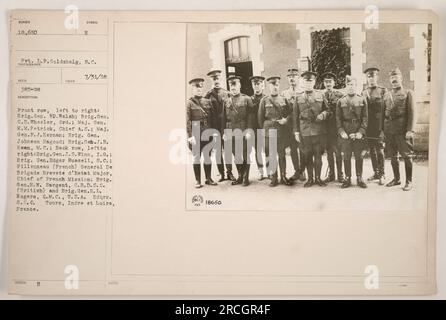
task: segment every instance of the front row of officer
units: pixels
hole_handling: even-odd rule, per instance
[[[260,84],[266,79],[261,76],[250,77],[255,91],[253,98],[240,93],[240,76],[232,76],[228,78],[230,93],[223,102],[222,115],[218,118],[223,123],[213,124],[212,105],[208,99],[203,98],[202,90],[204,79],[198,78],[190,80],[193,96],[187,101],[187,126],[189,147],[193,150],[197,142],[192,132],[194,127],[200,123],[199,134],[206,129],[212,128],[239,129],[244,135],[232,137],[232,152],[235,158],[238,175],[238,179],[231,179],[233,185],[240,184],[249,185],[249,146],[247,142],[251,137],[248,129],[254,129],[256,158],[261,181],[264,177],[261,151],[258,147],[256,129],[264,129],[265,140],[264,145],[266,175],[271,178],[270,186],[276,186],[279,182],[276,165],[268,163],[271,129],[277,129],[273,132],[277,142],[278,165],[280,172],[280,184],[291,185],[290,181],[286,176],[286,166],[285,149],[289,145],[288,132],[290,125],[293,129],[295,139],[300,146],[308,174],[308,179],[304,186],[309,187],[315,184],[321,186],[334,180],[334,164],[333,153],[336,153],[338,178],[343,189],[351,186],[351,156],[355,155],[355,168],[358,186],[364,188],[368,187],[362,178],[363,162],[366,145],[370,148],[374,175],[367,180],[379,180],[379,184],[383,184],[384,176],[384,156],[382,149],[384,134],[395,178],[387,184],[388,188],[400,184],[399,164],[397,156],[399,152],[404,160],[406,171],[406,183],[403,190],[410,190],[412,186],[412,159],[414,115],[412,91],[402,88],[402,78],[400,70],[396,68],[390,74],[392,89],[389,93],[382,87],[376,86],[378,68],[369,68],[365,70],[368,86],[361,96],[356,93],[357,80],[350,76],[346,76],[346,94],[342,96],[329,88],[323,92],[314,89],[316,73],[309,71],[302,73],[304,91],[297,95],[293,105],[279,91],[280,77],[274,76],[267,79],[269,85],[270,95],[264,95]],[[203,148],[212,140],[203,141],[195,149],[193,166],[196,180],[196,187],[201,187],[201,176],[200,160],[201,154],[205,159],[204,169],[206,178],[205,183],[209,185],[217,185],[210,176],[211,169],[210,150]],[[333,155],[329,159],[329,179],[321,181],[322,155],[325,149]],[[324,84],[334,79],[334,75],[328,72],[324,77]],[[235,151],[235,145],[242,143],[242,155]],[[344,179],[340,161],[341,155],[344,163],[345,173]],[[338,137],[337,143],[333,141],[333,136]],[[223,133],[223,142],[228,139]]]

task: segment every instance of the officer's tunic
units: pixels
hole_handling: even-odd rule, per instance
[[[293,90],[292,86],[291,88],[290,86],[289,88],[283,91],[282,91],[281,95],[290,102],[291,105],[293,105],[297,96],[303,92],[297,89],[297,88]]]
[[[216,89],[218,88],[212,88],[205,96],[205,98],[209,99],[213,110],[212,124],[213,128],[217,129],[221,134],[223,129],[222,124],[223,109],[225,100],[229,98],[229,92],[222,88]]]
[[[266,95],[265,96],[262,92],[260,95],[253,94],[251,97],[253,104],[253,109],[252,113],[253,117],[253,127],[255,135],[255,145],[254,145],[256,153],[256,162],[259,169],[263,168],[263,159],[261,153],[262,150],[264,150],[264,147],[259,147],[259,145],[258,140],[263,139],[265,138],[258,132],[257,133],[257,129],[262,129],[259,127],[258,114],[258,113],[260,102]]]
[[[213,116],[212,107],[209,99],[204,98],[200,97],[193,97],[187,100],[186,107],[186,125],[188,137],[192,137],[192,136],[195,131],[193,128],[199,125],[200,129],[201,130],[197,131],[200,135],[199,137],[195,137],[197,143],[201,140],[201,133],[205,130],[211,128],[212,120]]]
[[[237,95],[231,95],[225,101],[223,112],[222,123],[222,127],[233,130],[235,129],[239,129],[243,132],[247,129],[253,129],[253,106],[252,99],[248,96],[241,93]],[[236,159],[236,163],[241,161],[245,163],[247,159],[247,142],[245,138],[243,138],[243,160],[240,160],[240,155],[236,154],[236,144],[237,136],[233,135],[232,138],[232,151]],[[252,132],[252,139],[254,139],[254,132]],[[250,143],[253,145],[253,142]]]
[[[267,95],[264,95],[263,93],[259,95],[252,95],[251,97],[253,105],[252,114],[253,112],[253,129],[259,129],[258,112],[260,104],[260,101]]]
[[[404,159],[408,157],[413,153],[413,141],[409,141],[405,139],[405,136],[408,131],[413,131],[415,124],[414,105],[413,92],[408,89],[400,88],[396,90],[394,89],[387,92],[384,97],[385,111],[384,131],[386,138],[386,147],[389,157],[396,157],[398,151]]]
[[[374,139],[367,140],[370,152],[370,156],[375,177],[382,176],[384,175],[384,162],[383,141],[381,141],[380,135],[383,130],[384,120],[384,95],[388,92],[386,88],[379,86],[374,87],[369,87],[364,90],[362,94],[366,99],[368,107],[368,117],[367,136]]]
[[[368,110],[368,117],[367,136],[372,137],[379,138],[380,134],[383,129],[384,119],[384,101],[383,99],[387,91],[387,89],[378,85],[377,87],[365,89],[362,94],[367,100]]]
[[[345,94],[336,88],[331,90],[325,90],[324,95],[327,105],[328,117],[326,122],[327,132],[327,142],[326,144],[327,158],[329,169],[329,174],[334,177],[335,167],[335,158],[336,160],[336,166],[337,170],[338,178],[342,177],[342,161],[341,152],[338,143],[339,143],[338,138],[336,120],[336,108],[338,100]]]
[[[212,128],[213,128],[219,131],[221,138],[222,136],[224,127],[222,126],[223,120],[223,113],[224,103],[229,97],[229,92],[222,88],[212,88],[205,96],[205,98],[208,98],[211,102],[213,114],[212,119]],[[216,152],[220,153],[220,157],[217,157],[217,165],[219,173],[223,178],[224,174],[223,147],[223,142],[221,139],[221,148]],[[232,173],[232,163],[226,163],[226,169],[228,174]]]
[[[293,118],[294,132],[299,132],[302,137],[325,135],[328,132],[324,121],[320,121],[315,118],[320,114],[323,114],[324,120],[328,117],[327,105],[322,92],[314,90],[312,91],[303,93],[298,95],[293,108]]]
[[[299,160],[299,154],[298,152],[299,146],[297,142],[294,137],[293,128],[293,124],[291,120],[288,126],[289,128],[289,133],[288,138],[287,145],[290,146],[290,153],[294,169],[296,173],[305,169],[305,164],[304,157],[301,156]],[[297,88],[293,89],[290,85],[290,87],[282,92],[281,95],[285,97],[289,101],[291,108],[294,104],[297,96],[303,92]]]
[[[204,130],[211,128],[212,117],[213,115],[210,100],[202,97],[193,97],[186,101],[186,123],[187,133],[189,138],[193,136],[195,137],[196,145],[192,146],[189,142],[188,146],[193,154],[193,161],[194,173],[196,181],[200,183],[201,177],[200,160],[203,149],[211,140],[201,141],[201,135]],[[204,154],[204,167],[206,178],[210,178],[211,172],[210,150],[208,154]]]
[[[270,136],[270,129],[276,129],[277,131],[278,145],[284,143],[288,137],[289,131],[289,124],[291,120],[292,107],[287,99],[282,96],[278,95],[274,96],[268,95],[261,100],[259,107],[258,116],[258,120],[259,128],[265,129],[265,136],[268,137]],[[282,118],[286,118],[287,122],[282,125],[276,121]]]
[[[258,117],[259,127],[265,129],[265,153],[268,161],[270,152],[269,148],[270,148],[269,138],[274,136],[271,129],[276,130],[277,144],[276,142],[277,149],[277,153],[279,160],[279,165],[281,170],[281,174],[285,176],[286,170],[285,150],[288,145],[290,131],[289,126],[292,121],[292,107],[287,99],[280,95],[268,95],[262,99],[259,106]],[[277,170],[276,166],[271,165],[271,168],[267,168],[268,174],[276,174]],[[281,124],[276,121],[283,118],[287,119],[285,124]]]
[[[337,103],[340,98],[344,96],[344,93],[335,89],[329,90],[331,91],[325,90],[324,95],[326,102],[328,115],[326,123],[328,137],[328,143],[337,143],[337,136],[336,113],[336,109]]]
[[[323,92],[315,90],[308,92],[304,92],[298,95],[293,106],[293,131],[300,134],[302,145],[301,149],[305,157],[309,179],[313,179],[313,162],[315,168],[316,178],[320,178],[320,173],[322,165],[322,154],[325,148],[326,142],[326,136],[327,130],[325,122],[329,114]],[[323,120],[318,120],[317,116],[322,115]]]
[[[368,121],[368,111],[366,99],[361,95],[356,94],[352,95],[347,94],[338,100],[336,112],[336,119],[339,135],[345,132],[348,136],[352,133],[360,133],[365,137]],[[341,147],[341,151],[343,154],[346,175],[349,179],[351,176],[351,160],[352,152],[354,152],[356,165],[355,167],[357,176],[362,176],[362,162],[364,147],[364,138],[360,140],[345,139],[339,137],[339,143]]]

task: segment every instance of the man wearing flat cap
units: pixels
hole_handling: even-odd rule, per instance
[[[353,152],[355,157],[355,168],[357,179],[357,185],[362,188],[368,188],[362,178],[363,168],[363,158],[365,150],[365,145],[364,138],[366,133],[368,121],[368,114],[367,101],[363,96],[356,93],[357,80],[350,76],[346,76],[346,94],[338,100],[336,112],[336,119],[340,141],[341,150],[344,163],[345,175],[341,188],[347,188],[351,186],[351,159]]]
[[[401,184],[399,168],[398,152],[404,160],[406,177],[406,181],[403,190],[408,191],[412,189],[412,174],[413,166],[412,162],[413,148],[413,140],[415,121],[415,114],[413,92],[409,89],[403,88],[402,83],[402,75],[399,68],[395,68],[389,73],[392,89],[386,93],[384,97],[385,111],[384,131],[386,144],[386,151],[388,156],[391,157],[391,161],[394,177],[386,186],[391,187]]]
[[[289,125],[289,140],[290,154],[294,170],[294,174],[290,178],[291,181],[297,181],[295,180],[305,181],[305,162],[299,145],[294,138],[294,135],[292,131],[292,122]],[[299,70],[296,68],[289,68],[287,71],[287,79],[290,86],[287,90],[282,91],[281,95],[285,97],[289,101],[291,106],[293,105],[298,94],[302,92],[299,86]],[[302,155],[299,158],[299,152]]]
[[[207,73],[207,76],[211,78],[213,83],[213,87],[205,96],[205,98],[209,99],[213,108],[213,115],[212,124],[213,128],[220,132],[220,139],[222,138],[223,134],[222,119],[224,102],[229,96],[229,92],[222,88],[222,76],[220,70],[215,69]],[[221,145],[220,150],[217,150],[217,153],[220,153],[220,159],[217,159],[217,165],[220,176],[219,182],[224,181],[225,177],[223,154],[223,140],[221,140]],[[234,181],[235,179],[232,173],[232,163],[226,163],[226,175],[229,180]]]
[[[203,153],[203,149],[211,140],[201,141],[201,135],[205,129],[211,129],[212,117],[212,107],[209,99],[203,98],[203,85],[204,79],[200,78],[194,78],[189,81],[192,92],[192,97],[186,101],[186,125],[188,137],[188,145],[193,154],[193,168],[196,182],[195,187],[200,188],[202,187],[201,180],[201,167],[200,160],[202,153],[204,160],[203,164],[205,175],[205,185],[217,185],[211,178],[211,161],[210,156],[211,150],[205,154]]]
[[[237,76],[230,76],[228,79],[230,93],[229,98],[225,100],[223,111],[222,125],[225,129],[223,137],[225,144],[228,139],[232,139],[232,152],[238,173],[238,178],[231,185],[243,184],[243,186],[249,186],[249,179],[250,161],[249,156],[251,150],[247,150],[249,145],[252,149],[254,139],[253,124],[253,105],[250,97],[240,92],[241,86],[241,77]]]
[[[326,127],[325,122],[329,114],[323,92],[314,90],[315,83],[317,74],[311,71],[307,71],[301,74],[303,80],[302,85],[304,91],[298,95],[293,106],[293,124],[295,139],[298,142],[302,142],[302,151],[305,158],[305,162],[307,170],[308,179],[303,187],[310,187],[316,183],[318,186],[326,186],[325,182],[321,180],[322,158],[326,143]]]
[[[364,70],[367,81],[367,88],[363,91],[362,95],[366,98],[368,107],[368,122],[366,135],[367,135],[366,141],[369,148],[372,165],[374,174],[366,180],[371,181],[378,180],[379,185],[383,185],[385,183],[384,160],[384,134],[383,130],[384,120],[384,96],[387,91],[387,89],[378,85],[378,75],[379,69],[375,67],[370,67]]]
[[[278,185],[277,163],[276,159],[278,158],[278,163],[280,171],[280,183],[287,185],[292,185],[286,176],[286,149],[289,143],[289,124],[291,121],[292,106],[286,98],[279,94],[280,86],[280,76],[272,76],[267,79],[270,94],[262,99],[259,106],[258,117],[259,127],[265,129],[265,144],[266,166],[267,172],[271,179],[270,186],[274,187]],[[273,144],[276,138],[276,150],[270,150],[270,139]],[[271,157],[278,157],[274,159]]]
[[[331,72],[326,72],[321,76],[325,88],[324,95],[327,105],[328,117],[326,122],[327,130],[327,141],[326,146],[328,166],[329,171],[327,179],[324,181],[328,183],[336,180],[335,170],[337,174],[337,181],[341,183],[343,182],[342,160],[341,152],[338,139],[336,121],[336,109],[337,101],[345,94],[339,90],[334,89],[336,79],[336,75]],[[334,169],[336,164],[336,170]]]
[[[262,142],[259,146],[259,139],[257,129],[261,129],[258,124],[258,112],[260,101],[266,96],[263,92],[264,88],[264,82],[265,78],[261,76],[252,76],[248,79],[250,79],[254,93],[251,97],[253,104],[253,111],[252,109],[253,117],[253,127],[255,135],[254,146],[255,150],[255,154],[257,166],[259,173],[259,181],[263,180],[265,176],[264,175],[264,167],[262,155],[264,148]]]

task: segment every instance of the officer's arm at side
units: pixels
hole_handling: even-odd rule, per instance
[[[323,115],[323,120],[325,120],[329,118],[330,116],[330,112],[328,108],[328,103],[324,96],[323,98],[321,110],[321,113],[319,113]]]
[[[258,124],[259,128],[263,128],[264,124],[265,116],[264,118],[265,106],[265,98],[264,98],[260,101],[259,105],[258,114]]]
[[[385,88],[383,88],[383,93],[381,96],[381,104],[380,113],[379,126],[379,130],[381,133],[384,129],[385,111],[385,102],[384,98],[387,92],[387,89]]]
[[[192,135],[192,129],[191,112],[191,103],[192,102],[188,101],[186,103],[186,126],[188,138],[190,138]]]
[[[414,130],[415,122],[415,109],[414,105],[413,92],[410,90],[408,90],[406,102],[407,104],[407,131],[412,131]]]
[[[341,103],[341,99],[339,99],[336,106],[336,125],[338,130],[338,134],[341,134],[346,133],[343,127],[342,120],[342,112]]]
[[[287,116],[285,117],[286,121],[287,122],[283,125],[288,125],[288,124],[292,125],[292,120],[293,116],[292,105],[289,100],[285,98],[286,106],[286,112]]]
[[[247,116],[247,122],[248,128],[253,128],[255,127],[256,115],[254,115],[254,106],[251,98],[249,97],[248,96],[246,100],[247,102],[247,111],[248,109]]]
[[[300,133],[300,111],[299,106],[297,100],[299,99],[295,99],[292,109],[293,129],[294,134],[295,133]]]
[[[226,127],[226,106],[227,100],[224,100],[223,104],[221,120],[221,127],[223,131]]]
[[[366,133],[368,122],[368,107],[367,100],[365,97],[361,96],[363,100],[364,106],[361,115],[361,125],[358,131],[359,132],[363,135],[367,134]]]
[[[332,110],[332,108],[330,108],[330,105],[328,101],[325,96],[323,98],[324,100],[327,112],[327,116],[326,119],[330,119],[334,117],[335,117],[335,110]]]

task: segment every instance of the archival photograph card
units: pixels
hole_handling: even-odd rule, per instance
[[[78,11],[75,7],[62,11],[15,10],[10,13],[10,108],[9,137],[9,294],[34,295],[291,295],[426,295],[435,293],[436,176],[438,135],[437,17],[432,11],[232,11],[210,12]]]

